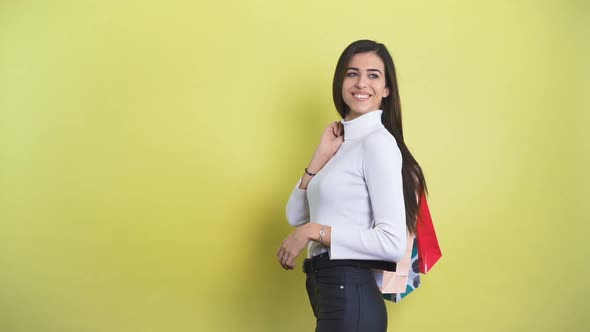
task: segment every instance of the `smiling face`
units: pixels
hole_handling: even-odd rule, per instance
[[[344,120],[349,121],[357,117],[367,113],[381,108],[382,98],[389,96],[389,89],[386,83],[384,63],[378,55],[374,52],[369,52],[355,54],[351,59],[347,67],[342,87],[342,96],[350,111]]]

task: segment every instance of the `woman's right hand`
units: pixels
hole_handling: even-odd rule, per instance
[[[339,122],[335,121],[330,124],[324,131],[321,137],[319,147],[318,145],[317,152],[321,155],[327,157],[327,161],[336,153],[340,146],[343,142],[344,138],[344,130],[343,125]]]
[[[313,157],[307,168],[309,172],[316,173],[322,169],[325,165],[339,149],[344,140],[344,129],[342,123],[334,121],[324,131],[321,137],[320,142],[314,153]],[[304,173],[299,189],[305,190],[312,177]]]

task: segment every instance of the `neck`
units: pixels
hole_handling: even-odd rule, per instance
[[[378,128],[383,127],[381,120],[382,110],[377,110],[361,114],[356,113],[354,117],[347,117],[341,121],[344,127],[344,136],[345,141],[365,136]]]

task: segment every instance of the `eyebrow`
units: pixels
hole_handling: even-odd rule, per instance
[[[380,70],[371,68],[367,69],[367,71],[380,72],[378,73],[382,74]],[[352,70],[361,71],[358,68],[354,67],[348,67],[347,70]]]

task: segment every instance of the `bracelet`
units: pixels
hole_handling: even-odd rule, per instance
[[[313,173],[309,172],[307,168],[305,168],[305,173],[311,176],[314,176],[318,173]]]
[[[325,235],[325,230],[326,226],[324,225],[323,224],[319,232],[319,242],[322,246],[323,244],[323,238],[326,234]]]

